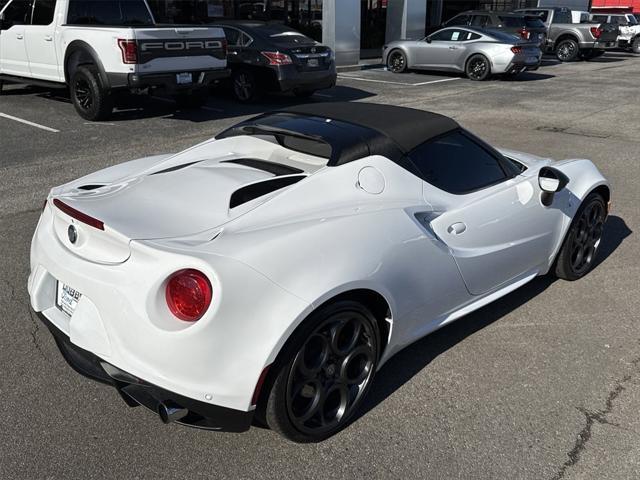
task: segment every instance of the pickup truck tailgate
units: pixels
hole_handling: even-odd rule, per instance
[[[222,29],[215,27],[180,26],[140,28],[133,29],[137,45],[139,70],[144,73],[222,68],[226,67],[226,39]]]

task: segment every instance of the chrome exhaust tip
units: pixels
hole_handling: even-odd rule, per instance
[[[164,424],[168,424],[175,421],[178,421],[186,416],[189,412],[189,410],[171,401],[165,402],[160,402],[157,408],[157,412],[161,420]]]

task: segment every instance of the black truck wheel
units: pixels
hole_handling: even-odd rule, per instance
[[[113,109],[113,100],[111,96],[110,91],[102,86],[100,81],[98,69],[93,65],[81,65],[72,75],[70,86],[71,99],[77,113],[83,118],[90,121],[96,121],[103,120],[109,117]]]

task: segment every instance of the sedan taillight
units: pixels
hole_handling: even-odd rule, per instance
[[[264,51],[260,53],[269,60],[269,65],[287,65],[293,63],[291,58],[289,55],[279,52],[274,52]]]
[[[137,64],[137,44],[135,40],[129,39],[117,39],[118,45],[121,51],[123,63],[128,64]]]
[[[529,31],[525,28],[521,28],[518,32],[521,38],[527,40],[530,38],[530,31]]]
[[[515,47],[511,47],[511,51],[515,54],[519,54],[522,53],[522,48],[518,46],[513,46]]]
[[[210,305],[212,298],[212,288],[209,279],[200,271],[193,269],[185,269],[175,273],[168,279],[165,294],[167,304],[171,313],[179,319],[184,321],[193,322],[199,320],[204,314]]]

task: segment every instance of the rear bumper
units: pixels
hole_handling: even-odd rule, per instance
[[[73,344],[67,335],[56,327],[41,312],[35,312],[51,333],[63,357],[72,368],[79,373],[91,379],[114,387],[120,394],[127,405],[132,407],[142,405],[157,413],[160,404],[170,404],[177,405],[188,410],[188,414],[176,422],[186,425],[199,428],[233,432],[243,432],[250,428],[253,418],[254,411],[242,411],[198,401],[167,390],[147,382],[115,367],[92,353]]]
[[[296,90],[317,90],[330,88],[335,85],[337,77],[337,73],[333,63],[327,70],[307,71],[299,71],[295,65],[280,66],[275,69],[276,82],[278,90],[284,92]]]
[[[153,87],[162,89],[170,92],[177,91],[185,91],[194,90],[205,87],[218,80],[228,77],[230,74],[230,69],[221,69],[173,72],[153,73],[146,74],[132,73],[109,73],[107,74],[111,88],[127,88],[132,89]],[[192,83],[186,84],[177,84],[177,76],[179,73],[190,73],[192,76]]]

